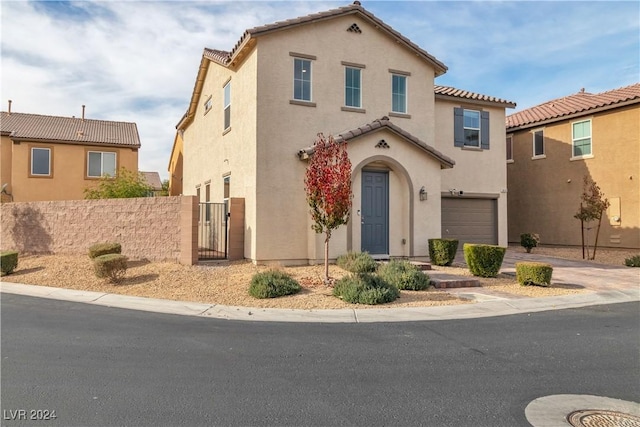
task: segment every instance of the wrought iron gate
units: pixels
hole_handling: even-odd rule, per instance
[[[227,205],[224,203],[213,203],[208,202],[204,203],[199,203],[198,234],[198,260],[226,259],[228,250],[228,218]]]

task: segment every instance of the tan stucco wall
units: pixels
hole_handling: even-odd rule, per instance
[[[620,214],[621,221],[615,225],[610,222],[611,212],[603,220],[599,238],[599,246],[633,248],[640,248],[640,106],[636,105],[585,116],[575,119],[515,132],[513,146],[514,162],[507,165],[509,196],[509,241],[518,242],[522,233],[540,233],[541,244],[581,245],[580,222],[572,216],[578,212],[585,174],[597,182],[606,197],[613,201],[619,198]],[[593,158],[572,161],[571,122],[592,118],[592,138]],[[543,129],[545,140],[545,158],[532,160],[532,130]],[[594,243],[595,229],[590,232],[590,242]]]
[[[184,171],[183,167],[184,161],[183,140],[181,132],[177,132],[175,138],[168,169],[169,175],[169,195],[172,196],[181,195],[183,192],[183,183]]]
[[[497,201],[498,217],[498,244],[505,247],[508,243],[507,206],[506,148],[505,139],[505,110],[502,108],[447,101],[438,99],[436,103],[436,148],[448,156],[454,159],[456,163],[453,169],[442,170],[442,181],[441,192],[447,192],[452,189],[465,192],[466,196],[494,198],[498,195]],[[490,148],[486,150],[454,147],[454,107],[488,111],[490,115],[489,124],[490,130]]]
[[[122,167],[137,172],[138,168],[138,151],[130,148],[98,146],[86,146],[67,144],[46,143],[22,141],[18,144],[2,136],[2,175],[3,183],[9,181],[14,202],[32,201],[75,200],[84,198],[84,189],[95,184],[98,179],[86,178],[86,163],[87,151],[116,152],[116,165],[118,169]],[[45,147],[51,149],[52,173],[51,177],[30,177],[30,147]],[[10,179],[5,176],[5,158],[10,158],[11,164],[9,169]],[[9,150],[11,155],[5,157]]]

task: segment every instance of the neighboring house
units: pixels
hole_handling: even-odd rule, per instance
[[[247,30],[230,52],[205,48],[187,114],[179,121],[170,170],[173,180],[181,175],[171,165],[183,152],[183,193],[218,202],[232,198],[245,198],[245,257],[256,262],[278,262],[284,264],[312,264],[323,258],[323,237],[313,232],[303,182],[313,144],[319,132],[347,143],[353,170],[353,208],[350,222],[332,233],[330,254],[333,258],[348,251],[367,251],[377,257],[426,257],[428,238],[454,237],[470,241],[507,245],[506,176],[504,133],[505,109],[516,105],[504,100],[434,84],[434,79],[447,71],[445,65],[356,3],[348,6]]]
[[[83,118],[49,116],[11,112],[10,106],[8,112],[1,112],[0,131],[1,143],[0,147],[1,181],[4,188],[3,201],[11,200],[17,202],[63,200],[84,199],[84,189],[92,185],[105,174],[115,176],[118,169],[124,168],[137,172],[140,142],[136,124],[130,123],[87,119]]]
[[[181,132],[177,132],[175,137],[171,155],[168,169],[169,173],[169,196],[175,196],[182,195],[183,191],[183,142]]]
[[[159,196],[163,195],[162,180],[161,182],[160,176],[158,172],[142,172],[141,170],[140,174],[141,173],[147,183],[151,188],[151,196]]]
[[[640,248],[640,83],[602,93],[592,94],[582,90],[578,93],[549,101],[537,106],[507,116],[507,149],[509,204],[509,241],[519,242],[521,233],[539,233],[542,244],[563,245],[581,245],[581,222],[574,218],[580,207],[584,176],[588,176],[598,184],[611,205],[603,218],[598,244],[605,247]],[[597,224],[590,223],[591,229],[586,237],[588,243],[593,245]]]

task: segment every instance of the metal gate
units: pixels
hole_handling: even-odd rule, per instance
[[[198,260],[226,259],[228,250],[228,218],[227,205],[224,203],[213,203],[208,202],[204,203],[199,203],[198,234]]]

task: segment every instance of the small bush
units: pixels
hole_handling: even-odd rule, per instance
[[[428,239],[428,246],[430,261],[434,264],[440,266],[450,266],[454,261],[459,242],[457,239]]]
[[[16,251],[4,251],[0,253],[0,271],[2,276],[10,274],[14,271],[18,264],[18,257],[19,253]]]
[[[110,254],[121,254],[121,245],[118,243],[100,243],[92,245],[89,249],[89,258],[94,259],[99,256]]]
[[[632,267],[640,267],[640,255],[636,255],[629,258],[625,259],[625,266]]]
[[[506,248],[494,245],[478,244],[471,244],[465,243],[463,246],[465,260],[470,271],[474,276],[485,277],[496,277],[501,267],[506,250]]]
[[[549,286],[551,283],[553,269],[551,265],[546,263],[532,262],[518,262],[515,264],[517,281],[524,286],[534,285],[541,286]]]
[[[395,286],[399,289],[404,290],[412,290],[417,291],[427,289],[430,283],[429,277],[414,265],[407,261],[392,260],[388,263],[380,266],[377,274],[384,280],[390,284]]]
[[[119,283],[124,277],[127,270],[127,257],[120,254],[115,254],[111,254],[101,255],[94,258],[94,269],[95,273],[98,278],[107,278],[112,283]]]
[[[262,299],[267,298],[273,298],[298,293],[301,289],[300,284],[288,274],[284,272],[275,270],[270,270],[265,272],[255,274],[252,278],[249,289],[249,294],[254,297]]]
[[[377,268],[377,262],[366,252],[350,252],[345,255],[339,256],[336,261],[336,264],[343,269],[356,274],[368,273],[375,272]]]
[[[387,282],[379,276],[368,273],[364,273],[346,276],[339,280],[335,285],[333,289],[333,295],[340,298],[345,301],[356,304],[363,304],[372,305],[381,304],[393,301],[399,297],[400,293],[397,287]]]
[[[526,234],[521,234],[520,239],[521,237],[521,246],[524,247],[527,253],[530,253],[532,248],[537,247],[540,239],[538,235],[537,234],[525,233]]]

